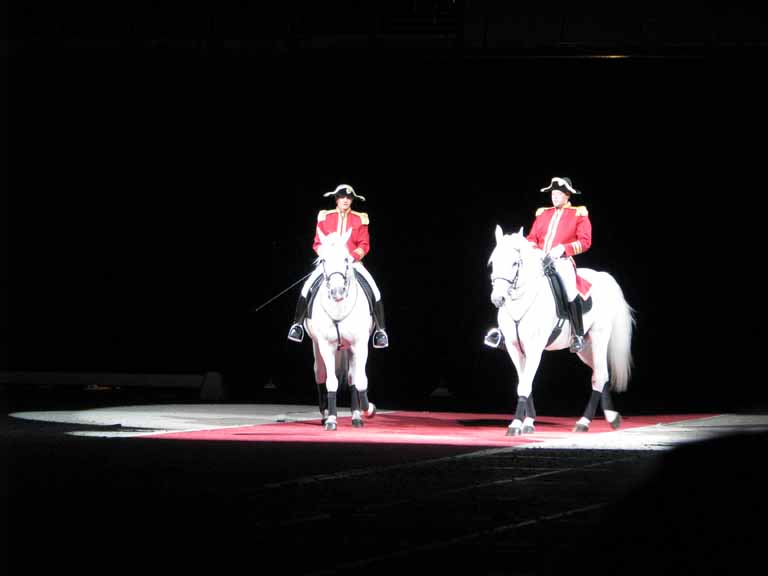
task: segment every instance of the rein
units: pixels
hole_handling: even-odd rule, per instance
[[[322,260],[323,270],[323,276],[325,280],[326,286],[330,291],[330,282],[331,278],[335,275],[340,275],[343,279],[345,298],[348,293],[350,285],[349,270],[349,263],[347,262],[344,272],[338,271],[331,272],[330,274],[327,274],[325,267],[325,260]]]
[[[514,278],[510,279],[504,276],[497,276],[491,275],[491,281],[492,285],[496,280],[502,280],[506,282],[510,285],[506,293],[510,296],[512,295],[512,291],[518,289],[518,283],[520,276],[520,272],[522,268],[522,258],[518,249],[518,257],[515,263],[516,270]]]

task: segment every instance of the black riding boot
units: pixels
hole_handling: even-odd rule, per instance
[[[373,348],[384,348],[388,347],[388,336],[385,329],[383,303],[379,300],[374,303],[373,312],[375,329],[373,335]]]
[[[294,321],[289,330],[288,339],[295,342],[302,342],[304,335],[303,323],[306,317],[307,312],[308,300],[304,296],[300,295],[296,307]]]
[[[569,350],[573,353],[577,353],[583,350],[584,346],[583,312],[582,307],[582,298],[578,295],[573,301],[569,303],[569,313],[571,322],[572,334],[571,344]]]

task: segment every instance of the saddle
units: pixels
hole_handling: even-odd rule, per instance
[[[358,282],[366,295],[369,307],[369,311],[373,317],[374,314],[373,305],[375,300],[374,295],[372,289],[367,281],[363,275],[354,270],[355,276]]]
[[[310,287],[308,294],[307,307],[307,311],[312,311],[313,307],[314,301],[318,292],[318,288],[323,279],[322,275],[319,275],[314,281]]]
[[[543,261],[544,269],[544,273],[548,280],[555,302],[558,321],[548,339],[546,346],[549,346],[561,333],[564,322],[570,319],[569,308],[569,303],[567,299],[567,294],[562,279],[555,269],[554,262],[548,255]],[[591,310],[593,302],[591,295],[582,305],[582,312],[586,313]]]

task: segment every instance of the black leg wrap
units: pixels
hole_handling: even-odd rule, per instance
[[[317,384],[318,394],[318,399],[319,409],[322,414],[328,407],[327,389],[325,383]]]
[[[610,386],[608,382],[604,386],[603,391],[601,397],[601,407],[604,413],[606,410],[615,411],[610,390]]]
[[[360,406],[359,397],[357,389],[355,386],[350,386],[349,390],[350,394],[350,407],[352,411],[359,410]]]
[[[526,410],[528,402],[528,397],[519,397],[518,399],[517,406],[515,414],[515,419],[523,420],[526,416]]]
[[[327,396],[329,415],[337,416],[337,393],[328,391]]]
[[[596,413],[597,408],[601,398],[601,393],[594,390],[592,390],[589,402],[588,403],[583,414],[583,417],[589,420],[593,420]]]
[[[367,389],[363,391],[358,391],[359,404],[362,411],[367,412],[369,408],[369,403]]]
[[[528,397],[526,412],[526,415],[530,417],[535,419],[536,417],[536,413],[533,399],[532,397]]]

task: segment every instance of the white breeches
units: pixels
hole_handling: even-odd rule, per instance
[[[575,299],[578,294],[576,283],[576,271],[573,263],[570,258],[559,258],[555,260],[555,268],[562,280],[565,288],[568,301],[571,302]]]
[[[375,298],[375,301],[379,301],[382,298],[378,287],[373,278],[361,262],[357,261],[352,264],[352,268],[363,276],[368,282],[371,288]],[[310,288],[314,282],[322,273],[322,266],[317,266],[304,284],[301,291],[301,296],[306,298]],[[574,291],[575,289],[575,274],[574,276]]]

